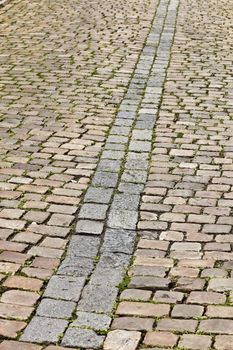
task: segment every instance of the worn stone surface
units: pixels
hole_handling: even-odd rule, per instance
[[[74,302],[70,302],[61,300],[57,300],[49,299],[44,298],[40,304],[36,312],[38,316],[48,317],[55,318],[60,318],[64,319],[69,318],[71,317],[76,305]]]
[[[70,326],[73,327],[78,327],[82,328],[89,327],[94,329],[95,330],[106,330],[108,329],[111,322],[111,317],[108,316],[108,315],[92,313],[78,311],[77,314],[77,319],[73,322],[72,322]]]
[[[71,301],[78,301],[83,287],[84,286],[85,278],[81,277],[63,276],[53,276],[50,280],[48,285],[45,291],[44,296],[56,299],[61,299]]]
[[[104,344],[104,350],[135,350],[140,340],[140,332],[134,331],[116,330],[108,333],[106,340]]]
[[[62,334],[64,331],[68,323],[67,321],[63,320],[41,317],[34,316],[27,327],[23,335],[19,338],[23,341],[42,343],[46,342],[55,343],[59,340],[60,334]]]
[[[0,126],[1,145],[0,178],[0,279],[3,286],[0,303],[0,346],[19,348],[23,342],[10,343],[10,338],[24,339],[33,349],[95,348],[133,350],[149,347],[153,349],[182,348],[193,350],[213,348],[230,350],[232,341],[233,257],[231,208],[233,204],[232,185],[232,60],[231,1],[142,0],[117,2],[107,1],[86,3],[65,0],[62,4],[13,0],[0,11],[2,34]],[[104,343],[112,315],[116,316]],[[33,312],[40,296],[38,309]]]
[[[88,348],[99,349],[102,344],[104,340],[104,337],[96,334],[93,330],[85,329],[83,329],[69,328],[66,332],[64,337],[62,341],[62,345],[75,347]]]

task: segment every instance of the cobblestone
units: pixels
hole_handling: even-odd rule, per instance
[[[56,299],[60,299],[70,301],[78,301],[81,294],[81,291],[84,285],[85,279],[82,277],[60,276],[53,276],[50,280],[48,285],[44,294],[45,297],[48,297]]]
[[[21,338],[22,341],[31,342],[41,343],[48,342],[55,343],[59,340],[59,336],[63,333],[68,323],[67,321],[58,319],[55,320],[50,318],[40,317],[34,316],[33,318],[27,327],[22,337]]]
[[[232,234],[232,113],[231,44],[233,39],[231,30],[232,14],[230,1],[151,0],[90,2],[88,8],[84,2],[66,1],[59,3],[34,3],[27,0],[13,0],[0,10],[2,36],[0,107],[1,164],[0,175],[0,278],[2,285],[0,300],[0,347],[38,350],[82,348],[88,350],[102,348],[106,350],[121,350],[183,348],[193,350],[213,348],[231,350],[233,329],[232,322],[233,269]]]
[[[63,339],[62,344],[62,345],[67,346],[77,347],[88,348],[93,347],[91,348],[97,349],[100,347],[103,342],[104,337],[96,334],[93,330],[85,329],[81,329],[69,328],[66,333]]]
[[[70,318],[76,306],[76,304],[72,302],[70,302],[59,300],[47,299],[43,299],[39,306],[37,310],[37,314],[38,316],[56,318],[61,318],[63,319]]]

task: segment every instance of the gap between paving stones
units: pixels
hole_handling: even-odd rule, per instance
[[[110,325],[112,314],[119,290],[117,286],[121,283],[131,259],[135,243],[140,197],[147,179],[152,140],[152,132],[161,97],[163,84],[170,55],[170,48],[172,43],[178,2],[161,0],[158,6],[151,30],[141,54],[127,92],[111,129],[91,184],[86,193],[79,213],[76,229],[77,235],[72,237],[65,257],[56,275],[52,276],[36,313],[25,330],[21,340],[32,342],[47,342],[56,343],[60,340],[63,346],[99,348],[103,343],[104,337]],[[77,316],[77,320],[71,319]]]

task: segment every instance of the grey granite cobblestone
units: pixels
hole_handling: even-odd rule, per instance
[[[70,301],[78,301],[80,297],[81,293],[83,287],[85,282],[85,278],[83,277],[61,276],[56,275],[52,276],[46,289],[44,293],[44,296],[56,299],[60,299]]]
[[[91,328],[98,331],[105,331],[109,328],[111,321],[112,320],[110,316],[103,314],[84,312],[79,311],[78,313],[77,311],[77,319],[73,322],[72,322],[70,326],[73,327],[85,328],[86,327]]]
[[[62,345],[66,347],[77,347],[89,349],[91,348],[95,349],[99,349],[102,344],[103,344],[104,336],[98,335],[92,330],[86,329],[78,329],[71,327],[66,332],[64,337],[62,341]]]
[[[109,188],[115,188],[117,184],[118,178],[117,169],[113,169],[112,171],[117,171],[115,172],[111,172],[97,171],[93,179],[92,184],[93,186]]]
[[[132,254],[132,253],[134,249],[135,239],[135,235],[134,231],[127,230],[121,229],[106,229],[105,235],[104,237],[104,241],[101,247],[101,252],[103,253],[108,252],[117,253]]]
[[[37,310],[36,314],[39,316],[54,318],[60,318],[64,319],[69,318],[73,315],[72,314],[76,307],[76,303],[67,301],[44,298],[40,304]]]
[[[41,317],[35,316],[31,321],[27,327],[22,337],[21,338],[22,341],[43,343],[46,342],[56,343],[59,340],[60,336],[65,330],[68,324],[68,321],[63,320],[59,319],[53,320],[55,319],[45,317]]]
[[[89,275],[92,271],[94,267],[94,262],[93,258],[76,257],[70,256],[66,256],[66,257],[62,262],[57,272],[58,275],[68,276],[79,277],[85,277]]]
[[[93,187],[89,187],[84,198],[84,201],[87,202],[100,203],[105,204],[110,203],[111,198],[113,193],[113,189],[109,188]]]
[[[93,284],[89,283],[84,289],[82,295],[82,296],[78,304],[77,309],[79,311],[93,312],[110,314],[113,308],[116,299],[118,294],[118,287],[114,286],[107,285],[107,289],[105,284]]]
[[[107,222],[107,226],[113,228],[121,228],[131,230],[135,230],[138,219],[138,213],[137,211],[127,210],[119,210],[111,209],[109,213],[109,216]]]
[[[78,234],[82,233],[80,234],[86,233],[87,234],[100,235],[103,231],[103,229],[104,223],[99,221],[91,220],[85,220],[81,219],[83,220],[78,220],[76,227],[76,233]]]
[[[86,219],[103,220],[106,218],[106,214],[107,212],[108,206],[104,204],[94,204],[84,203],[79,213],[78,218]]]

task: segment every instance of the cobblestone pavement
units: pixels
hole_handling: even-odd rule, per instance
[[[203,350],[207,349],[228,350],[233,349],[233,284],[232,219],[233,151],[232,145],[233,115],[232,43],[233,39],[232,22],[233,18],[232,1],[193,1],[181,0],[179,8],[174,44],[171,50],[171,59],[164,86],[163,95],[154,132],[154,139],[149,174],[140,206],[140,219],[138,225],[140,237],[134,259],[127,278],[128,288],[121,293],[116,311],[117,316],[111,326],[112,330],[107,337],[105,349],[156,349]],[[161,56],[164,60],[163,50]]]
[[[233,91],[232,64],[233,22],[232,1],[179,0],[102,2],[90,2],[87,10],[85,1],[66,0],[62,2],[14,0],[1,10],[2,32],[0,102],[1,124],[1,198],[0,227],[1,241],[0,268],[2,283],[0,306],[0,350],[55,350],[88,349],[121,350],[152,349],[203,350],[208,349],[233,350],[232,216],[232,141]]]
[[[0,217],[0,275],[2,285],[0,303],[0,338],[18,339],[40,301],[42,292],[48,280],[60,264],[70,234],[74,229],[76,215],[82,195],[87,188],[95,168],[104,143],[121,101],[125,93],[150,27],[157,4],[157,0],[109,1],[90,1],[87,8],[87,1],[66,0],[62,2],[50,1],[13,0],[0,10],[1,41],[0,66],[0,117],[1,153],[0,187],[1,206]],[[58,305],[50,304],[54,311],[54,316],[65,320],[52,319],[53,325],[60,335],[68,319],[72,318],[78,294],[83,282],[83,278],[68,281],[73,296],[69,302],[62,302]],[[41,349],[41,346],[23,345],[6,341],[1,343],[0,349]],[[57,337],[51,335],[47,343],[57,343]],[[90,261],[86,262],[84,268],[90,268]],[[43,303],[38,312],[42,315]]]

